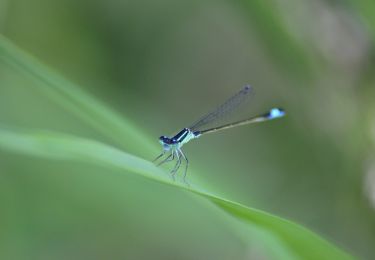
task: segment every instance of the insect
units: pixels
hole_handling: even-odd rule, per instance
[[[174,167],[170,172],[174,180],[175,176],[181,165],[183,160],[185,161],[185,167],[183,177],[184,182],[186,182],[186,176],[189,164],[189,160],[181,149],[183,145],[189,142],[190,140],[195,139],[203,135],[238,126],[261,122],[283,117],[285,115],[285,111],[280,108],[273,108],[263,114],[257,116],[234,122],[210,128],[206,128],[207,126],[219,121],[224,117],[230,114],[253,93],[253,88],[247,84],[242,89],[219,106],[214,110],[201,118],[189,127],[184,128],[173,137],[161,136],[159,139],[163,149],[162,153],[153,160],[155,162],[164,156],[166,156],[163,160],[158,163],[158,166],[170,161],[176,160],[176,163]]]

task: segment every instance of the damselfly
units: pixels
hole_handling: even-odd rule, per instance
[[[214,132],[242,125],[261,122],[270,120],[284,116],[285,114],[284,110],[280,108],[272,108],[266,113],[257,116],[234,122],[205,129],[209,125],[219,122],[222,118],[230,114],[253,93],[253,88],[247,85],[234,95],[227,100],[221,105],[211,112],[204,116],[189,127],[183,129],[173,137],[162,136],[158,139],[164,149],[159,156],[155,158],[154,162],[163,157],[166,156],[158,165],[175,160],[176,158],[176,163],[171,172],[172,177],[174,178],[181,165],[183,159],[185,162],[185,168],[183,178],[185,182],[186,175],[189,163],[188,159],[182,150],[182,146],[191,140],[199,137],[205,134]]]

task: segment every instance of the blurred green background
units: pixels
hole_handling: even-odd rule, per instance
[[[375,254],[375,159],[374,152],[375,130],[375,19],[375,5],[372,1],[286,0],[261,1],[135,0],[114,1],[0,0],[0,33],[84,89],[132,122],[157,143],[157,138],[163,134],[169,135],[190,123],[248,83],[255,87],[254,114],[274,106],[283,106],[288,112],[287,118],[251,127],[242,127],[204,137],[185,146],[185,151],[190,160],[189,180],[226,197],[302,224],[350,253],[363,259],[371,259]],[[226,215],[209,203],[164,185],[151,182],[130,174],[125,176],[109,170],[77,163],[56,162],[15,155],[0,149],[0,259],[281,259],[282,243],[255,227],[246,232],[250,243],[245,243],[228,223]],[[0,61],[0,125],[31,129],[48,129],[90,138],[118,146],[36,90],[32,85],[36,83]],[[135,145],[126,151],[151,160],[158,154]]]

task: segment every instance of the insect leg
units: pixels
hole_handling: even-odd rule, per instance
[[[176,150],[174,151],[177,158],[177,161],[175,166],[171,172],[172,177],[175,181],[175,176],[181,164],[181,158],[179,154],[178,150]]]
[[[165,154],[166,152],[164,149],[163,152],[152,161],[155,162]]]
[[[172,152],[169,156],[164,159],[164,160],[157,164],[157,166],[159,166],[165,163],[173,160],[174,158],[174,153]]]
[[[185,169],[183,177],[183,181],[187,184],[189,185],[187,181],[186,182],[186,178],[189,162],[189,161],[186,156],[180,148],[179,151],[181,155],[185,161],[186,162],[185,167]]]

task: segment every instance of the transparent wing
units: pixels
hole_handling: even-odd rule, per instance
[[[241,103],[242,104],[246,99],[253,95],[253,89],[250,85],[246,85],[237,93],[224,102],[224,103],[211,112],[204,116],[193,124],[193,125],[189,127],[190,130],[195,131],[201,130],[202,127],[215,122],[219,121],[227,116],[237,109]]]

